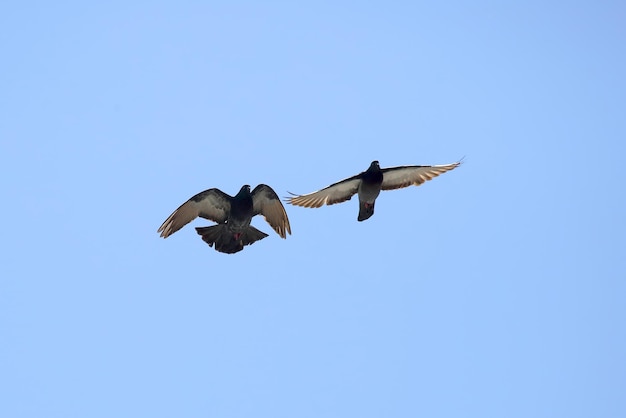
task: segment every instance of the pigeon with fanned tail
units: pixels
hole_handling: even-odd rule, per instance
[[[161,237],[166,238],[177,231],[197,217],[205,218],[218,223],[218,225],[203,227],[196,227],[196,231],[209,246],[214,247],[217,251],[230,254],[243,250],[244,246],[249,245],[268,236],[267,234],[250,225],[252,217],[261,214],[281,238],[286,238],[287,233],[291,234],[290,224],[285,210],[279,198],[271,187],[260,183],[251,193],[249,185],[244,185],[237,194],[233,197],[216,188],[209,189],[195,195],[173,212],[164,222],[158,230]]]
[[[290,197],[286,198],[286,202],[293,205],[310,208],[318,208],[324,205],[332,205],[350,200],[354,194],[358,194],[359,202],[359,208],[358,221],[363,221],[370,218],[374,213],[375,202],[381,190],[390,190],[407,187],[411,185],[419,185],[459,166],[461,161],[445,165],[419,166],[400,166],[381,169],[378,161],[373,161],[367,170],[356,175],[342,180],[316,192],[304,195],[298,195],[294,194]]]

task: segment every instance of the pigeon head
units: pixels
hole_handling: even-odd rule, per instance
[[[373,160],[369,168],[372,169],[380,169],[379,161],[375,160]]]
[[[251,189],[250,185],[243,185],[237,195],[240,196],[246,195],[250,194],[250,189]]]

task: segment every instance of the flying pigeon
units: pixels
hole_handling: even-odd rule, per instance
[[[459,166],[461,161],[446,165],[422,166],[400,166],[381,169],[378,161],[373,161],[367,170],[356,175],[342,180],[316,192],[304,195],[294,195],[285,199],[288,204],[310,208],[319,208],[325,204],[330,205],[350,200],[353,195],[358,193],[359,207],[358,221],[363,221],[373,216],[375,202],[381,190],[390,190],[407,187],[411,185],[419,185]]]
[[[173,212],[164,222],[158,230],[161,237],[166,238],[174,233],[199,216],[217,222],[218,226],[196,227],[196,231],[209,246],[220,252],[232,254],[242,250],[244,246],[249,245],[268,236],[263,232],[250,225],[252,217],[261,214],[270,225],[282,238],[286,238],[286,233],[291,234],[290,224],[285,210],[279,198],[272,188],[260,183],[251,193],[249,185],[244,185],[237,194],[233,197],[216,188],[209,189],[195,195]]]

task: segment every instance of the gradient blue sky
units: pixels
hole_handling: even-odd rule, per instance
[[[623,157],[626,153],[626,5],[618,1],[430,2],[252,2],[54,2],[14,2],[0,6],[1,87],[0,100],[0,151],[4,248],[0,256],[0,416],[7,417],[454,417],[626,417],[626,241]],[[235,255],[219,254],[199,240],[192,227],[211,224],[200,219],[164,241],[155,232],[164,219],[191,195],[213,186],[233,195],[244,184],[268,183],[281,195],[310,192],[363,170],[376,158],[383,166],[451,163],[465,156],[465,165],[422,186],[381,194],[374,218],[359,224],[356,201],[314,210],[287,206],[294,235],[282,241],[260,217],[253,224],[271,236]]]

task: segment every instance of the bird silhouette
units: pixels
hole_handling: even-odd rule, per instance
[[[381,190],[390,190],[407,187],[411,185],[419,185],[459,166],[461,161],[445,165],[420,166],[416,165],[410,166],[400,166],[381,169],[378,161],[373,161],[367,170],[358,174],[335,183],[318,191],[303,195],[292,194],[292,196],[286,198],[286,202],[293,205],[310,208],[318,208],[324,205],[330,205],[344,202],[350,200],[354,194],[358,194],[359,202],[359,212],[357,220],[362,221],[370,218],[374,213],[375,202]]]
[[[220,252],[232,254],[241,251],[245,245],[249,245],[268,236],[267,234],[250,225],[252,218],[260,213],[281,238],[286,238],[287,233],[291,234],[290,224],[285,210],[279,198],[272,188],[260,183],[251,193],[249,185],[244,185],[234,197],[227,194],[216,188],[206,190],[195,195],[173,212],[163,223],[157,231],[162,238],[167,238],[197,217],[201,217],[217,222],[216,226],[196,227],[196,231],[209,246]]]

